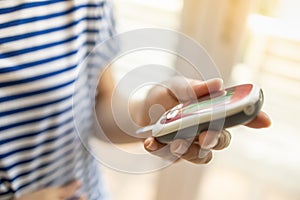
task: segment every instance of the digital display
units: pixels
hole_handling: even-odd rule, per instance
[[[219,107],[233,103],[242,99],[250,93],[252,89],[252,85],[248,84],[247,85],[243,85],[236,87],[229,88],[224,91],[222,91],[208,95],[197,100],[197,102],[193,101],[194,102],[187,102],[176,106],[164,114],[164,118],[161,121],[161,123],[166,123],[171,122],[184,117],[186,116],[197,115],[202,113],[209,112],[213,109],[217,109]]]
[[[230,91],[228,91],[223,95],[215,97],[211,99],[203,100],[205,101],[200,101],[196,103],[189,104],[185,106],[183,106],[182,110],[182,114],[195,113],[193,112],[201,111],[205,109],[210,108],[213,106],[216,106],[228,103],[232,97],[234,93],[234,90]]]

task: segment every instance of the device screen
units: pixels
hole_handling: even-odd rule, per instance
[[[252,85],[250,84],[245,84],[247,85],[242,85],[235,87],[229,88],[224,91],[218,92],[201,98],[196,101],[183,103],[176,106],[170,110],[165,113],[164,116],[161,121],[162,124],[168,123],[179,119],[188,116],[194,115],[198,115],[202,113],[209,112],[213,111],[213,109],[217,109],[222,107],[223,106],[231,104],[244,98],[250,93],[252,89]]]

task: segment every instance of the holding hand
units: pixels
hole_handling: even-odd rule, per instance
[[[195,163],[208,163],[212,158],[212,154],[211,150],[220,150],[225,148],[229,145],[231,137],[230,133],[228,131],[224,130],[220,132],[210,131],[211,130],[202,132],[194,141],[189,141],[181,139],[174,140],[166,151],[157,151],[167,146],[160,143],[153,137],[147,138],[144,143],[145,149],[155,155],[163,157],[168,157],[171,155],[176,156]],[[152,105],[158,104],[162,106],[167,110],[182,102],[199,98],[214,92],[221,91],[222,89],[222,80],[218,79],[212,79],[208,81],[186,80],[176,77],[165,83],[165,86],[155,86],[149,93],[144,106],[145,112],[143,113],[148,113]],[[259,128],[268,127],[271,123],[269,118],[265,113],[261,112],[250,122],[246,126],[254,128]],[[141,124],[146,125],[158,119],[163,113],[154,113],[156,114],[151,116],[145,115]]]
[[[80,186],[81,185],[78,181],[74,181],[62,187],[51,187],[40,190],[37,191],[20,197],[15,199],[16,200],[65,200],[70,198],[74,198],[75,193]],[[83,196],[79,197],[75,200],[85,200],[87,199]]]

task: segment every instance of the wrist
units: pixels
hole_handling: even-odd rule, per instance
[[[145,126],[149,124],[151,120],[148,114],[149,106],[146,98],[142,99],[135,99],[130,101],[129,106],[129,110],[130,116],[132,120],[135,124],[135,126]]]

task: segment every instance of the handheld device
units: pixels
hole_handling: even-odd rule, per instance
[[[171,109],[165,112],[155,124],[138,129],[137,134],[149,131],[152,131],[152,136],[162,143],[168,143],[175,139],[186,139],[195,137],[205,130],[219,130],[237,125],[246,123],[252,120],[257,115],[261,108],[263,103],[263,93],[261,89],[255,85],[251,84],[245,84],[228,88],[223,91],[216,92],[212,94],[202,97],[196,101],[192,101],[179,104]]]

